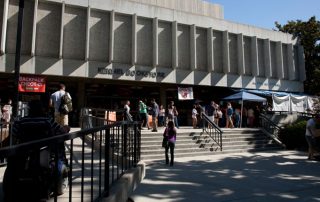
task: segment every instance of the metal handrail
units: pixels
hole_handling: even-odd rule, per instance
[[[262,127],[263,128],[268,132],[274,135],[278,138],[279,131],[281,130],[281,127],[279,126],[275,123],[269,118],[265,115],[264,114],[260,114],[260,123]]]
[[[69,192],[68,201],[72,201],[74,197],[82,201],[88,198],[92,201],[109,196],[111,186],[128,170],[136,166],[140,159],[141,151],[141,134],[138,128],[139,122],[120,121],[113,124],[105,125],[98,127],[86,129],[80,131],[28,142],[0,149],[0,158],[7,158],[14,155],[20,155],[24,153],[37,150],[45,146],[53,147],[59,143],[65,143],[67,156],[69,164],[69,183],[67,191]],[[59,201],[60,197],[54,194],[54,200]],[[61,199],[65,201],[67,194],[66,192]],[[78,196],[72,196],[76,194]]]
[[[281,142],[279,138],[279,134],[282,128],[275,123],[265,115],[261,113],[259,117],[260,125],[267,133],[273,140],[284,147],[286,146]]]
[[[221,152],[222,151],[223,145],[222,139],[222,135],[223,131],[220,129],[218,125],[213,122],[205,113],[202,113],[201,116],[202,116],[203,124],[203,132],[206,132],[209,136],[210,137],[217,143],[220,148]]]

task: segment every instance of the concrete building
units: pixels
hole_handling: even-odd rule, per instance
[[[54,85],[61,81],[66,82],[79,107],[95,103],[105,104],[109,107],[116,104],[117,101],[134,97],[155,97],[165,104],[168,99],[176,99],[177,86],[191,86],[197,91],[205,90],[206,98],[217,87],[271,90],[276,91],[302,92],[305,73],[303,49],[291,35],[252,26],[224,20],[222,6],[199,0],[37,0],[25,0],[22,40],[21,74],[46,75],[47,83],[46,97],[55,90]],[[1,38],[0,75],[1,84],[0,91],[5,91],[13,78],[18,8],[18,0],[1,0],[0,5],[0,34]],[[28,99],[35,94],[22,95],[22,99]],[[201,100],[201,92],[197,95]]]

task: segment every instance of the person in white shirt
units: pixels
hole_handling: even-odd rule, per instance
[[[306,140],[308,144],[308,158],[309,160],[313,160],[315,159],[314,154],[316,151],[317,146],[316,139],[315,139],[317,135],[316,133],[316,129],[320,130],[317,127],[318,124],[320,127],[320,114],[317,114],[315,117],[308,120],[306,126],[306,132],[305,134]]]
[[[54,113],[55,121],[61,125],[63,126],[67,126],[68,124],[68,114],[66,114],[60,113],[59,108],[61,103],[61,99],[64,94],[65,96],[66,90],[65,92],[66,86],[63,84],[59,84],[59,90],[52,94],[49,101],[49,105],[50,107],[54,107]],[[71,100],[71,97],[69,93],[66,94],[70,97]]]

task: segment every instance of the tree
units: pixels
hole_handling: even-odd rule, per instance
[[[315,15],[307,21],[295,20],[297,21],[290,21],[285,25],[281,25],[277,22],[275,22],[275,25],[278,30],[279,31],[292,34],[295,40],[295,37],[304,48],[305,59],[306,75],[306,81],[304,82],[305,92],[312,94],[320,94],[320,35],[320,21],[317,21]]]

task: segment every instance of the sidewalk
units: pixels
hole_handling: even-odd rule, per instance
[[[165,165],[163,161],[146,162],[146,176],[131,197],[136,202],[166,202],[181,201],[185,202],[228,201],[243,201],[247,202],[260,201],[272,202],[281,201],[320,201],[320,162],[306,160],[306,153],[295,151],[275,151],[273,152],[246,153],[187,158],[180,158],[175,160],[175,165],[172,167]]]

